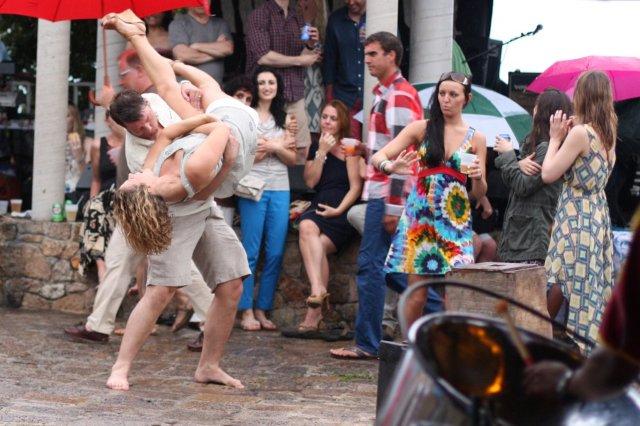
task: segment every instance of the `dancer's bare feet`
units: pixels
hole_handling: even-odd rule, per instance
[[[259,323],[262,329],[269,331],[275,331],[277,330],[277,326],[271,321],[267,318],[265,312],[261,310],[256,309],[254,312],[255,316],[255,318]]]
[[[243,330],[248,331],[259,331],[261,328],[261,324],[254,316],[253,309],[248,309],[242,312],[241,323],[240,325]]]
[[[129,390],[128,374],[129,368],[125,366],[114,364],[111,374],[106,384],[107,387],[114,390],[120,390],[125,391]]]
[[[120,13],[109,13],[102,18],[102,25],[108,29],[114,29],[127,39],[131,39],[133,36],[140,35],[146,35],[146,27],[144,22],[129,9],[128,9]]]
[[[216,384],[228,386],[239,389],[244,389],[244,385],[238,380],[232,377],[225,372],[219,367],[205,367],[197,369],[194,376],[194,380],[199,383],[208,384]]]

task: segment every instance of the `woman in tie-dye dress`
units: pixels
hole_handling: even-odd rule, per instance
[[[462,121],[462,110],[471,98],[471,87],[470,78],[461,73],[445,73],[437,84],[430,102],[430,119],[415,122],[406,127],[394,140],[373,156],[372,163],[384,173],[414,175],[415,181],[398,224],[385,265],[385,273],[397,272],[409,274],[409,286],[427,277],[442,276],[454,266],[473,262],[473,253],[471,219],[471,205],[466,186],[467,179],[471,179],[471,197],[478,200],[485,195],[487,186],[485,179],[486,138]],[[420,316],[426,300],[426,291],[419,290],[413,293],[408,301],[405,313],[409,325]],[[465,175],[461,170],[461,158],[464,153],[473,153],[478,156]]]

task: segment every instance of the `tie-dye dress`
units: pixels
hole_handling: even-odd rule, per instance
[[[471,221],[471,205],[465,184],[466,176],[460,172],[461,154],[472,150],[471,141],[475,130],[470,127],[462,144],[441,167],[431,168],[426,167],[427,143],[423,142],[418,150],[419,163],[420,167],[413,187],[408,197],[386,260],[384,270],[387,273],[395,272],[422,275],[443,275],[450,271],[451,267],[474,262]]]

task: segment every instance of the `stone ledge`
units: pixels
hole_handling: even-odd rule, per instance
[[[95,273],[83,278],[73,267],[79,255],[79,238],[80,223],[56,223],[0,216],[0,306],[35,309],[47,309],[84,314],[90,313],[97,284]],[[294,326],[301,321],[306,310],[305,300],[310,295],[310,287],[298,246],[298,233],[292,229],[287,237],[282,272],[274,300],[273,319],[281,327]],[[355,282],[358,250],[360,241],[358,237],[352,244],[337,255],[329,256],[330,270],[329,288],[331,308],[325,317],[325,322],[334,323],[344,322],[353,325],[357,305],[357,290]],[[125,299],[123,308],[126,316],[136,303]],[[257,275],[257,283],[260,283],[260,269]]]

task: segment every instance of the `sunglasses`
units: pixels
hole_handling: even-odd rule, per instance
[[[130,72],[134,70],[132,68],[128,68],[119,73],[119,76],[122,77],[123,77]]]
[[[441,75],[439,82],[450,80],[461,84],[465,86],[469,86],[471,82],[471,78],[463,73],[457,72],[446,72]]]

